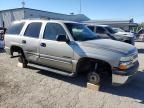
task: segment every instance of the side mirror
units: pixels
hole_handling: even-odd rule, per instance
[[[62,42],[68,42],[69,41],[66,36],[67,35],[57,35],[56,40]]]

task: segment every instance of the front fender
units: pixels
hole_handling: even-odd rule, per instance
[[[84,52],[86,53],[83,52],[78,54],[76,53],[73,55],[76,57],[74,57],[77,62],[80,60],[78,59],[85,58],[89,58],[101,60],[106,62],[112,67],[118,67],[119,63],[119,61],[122,56],[121,54],[118,54],[114,52],[109,52],[111,51],[107,52],[109,51],[99,52],[97,50],[97,53],[92,53]]]

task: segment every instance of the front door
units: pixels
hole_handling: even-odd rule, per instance
[[[64,29],[60,24],[54,23],[47,23],[43,36],[43,39],[41,39],[40,44],[40,63],[42,63],[44,65],[54,68],[62,70],[69,72],[72,72],[72,64],[73,54],[73,50],[71,46],[71,44],[65,42],[61,42],[57,41],[56,40],[57,35],[66,35],[66,33]]]

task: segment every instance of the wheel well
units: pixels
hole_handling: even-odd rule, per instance
[[[16,46],[12,46],[10,50],[11,54],[15,53],[13,52],[18,52],[18,53],[23,51],[21,47]]]
[[[95,59],[89,58],[83,58],[79,60],[77,64],[77,68],[76,69],[77,73],[84,73],[82,72],[87,73],[91,71],[91,66],[96,64],[97,62],[98,66],[98,69],[97,67],[98,71],[96,72],[107,74],[112,75],[112,69],[110,64],[102,60]]]

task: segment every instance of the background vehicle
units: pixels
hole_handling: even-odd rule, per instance
[[[133,36],[136,41],[136,34],[135,34],[132,32],[127,32],[120,28],[112,28],[116,33],[118,35],[122,35]]]
[[[121,33],[125,32],[123,29],[119,28],[113,28],[114,31],[119,32],[123,32]],[[127,33],[127,32],[126,31],[126,33]]]
[[[124,42],[134,45],[135,38],[134,35],[133,35],[129,33],[122,32],[118,32],[114,30],[113,29],[113,28],[107,25],[87,25],[93,32],[97,33],[97,35],[104,39],[111,39]]]
[[[142,29],[138,31],[137,36],[138,39],[136,40],[143,41],[144,41],[144,29]]]
[[[4,35],[6,31],[6,29],[2,27],[0,27],[0,48],[3,49],[4,47]]]
[[[137,49],[133,46],[125,43],[112,40],[108,39],[101,39],[97,36],[89,29],[85,25],[74,22],[69,21],[43,20],[21,20],[23,21],[14,22],[7,32],[5,36],[5,49],[8,54],[12,54],[14,52],[19,52],[19,62],[23,63],[23,67],[27,67],[27,64],[42,69],[68,76],[74,76],[80,73],[87,73],[89,82],[97,84],[101,81],[102,77],[109,75],[114,77],[113,83],[123,84],[127,81],[128,77],[136,73],[139,66]],[[117,80],[118,79],[124,79],[119,82],[115,81],[115,76]]]

